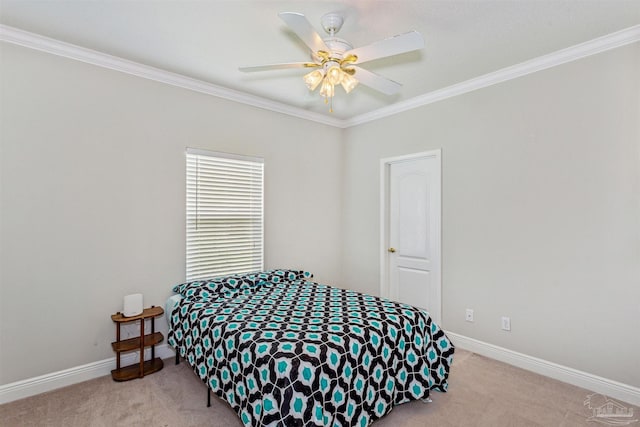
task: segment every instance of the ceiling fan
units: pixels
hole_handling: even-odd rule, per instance
[[[349,42],[336,36],[344,22],[343,15],[334,12],[326,14],[321,18],[321,24],[328,36],[323,40],[303,14],[292,12],[283,12],[278,14],[296,35],[302,40],[311,51],[311,62],[299,62],[239,67],[239,71],[250,72],[297,68],[312,68],[316,69],[303,76],[308,89],[313,91],[320,85],[320,95],[325,98],[325,103],[331,101],[335,93],[335,86],[341,85],[348,94],[360,83],[388,95],[395,94],[400,90],[401,84],[360,67],[359,64],[424,48],[424,40],[420,33],[413,31],[401,34],[355,49]]]

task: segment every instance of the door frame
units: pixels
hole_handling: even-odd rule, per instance
[[[437,180],[434,187],[438,193],[438,198],[440,206],[434,213],[433,219],[436,223],[436,232],[434,236],[437,258],[437,272],[431,277],[436,285],[435,293],[436,297],[436,306],[429,310],[435,323],[441,324],[442,310],[442,244],[441,239],[442,219],[442,170],[441,149],[433,150],[395,157],[384,158],[380,160],[380,245],[379,249],[380,261],[380,279],[379,292],[382,297],[388,298],[390,294],[389,265],[389,254],[387,250],[389,246],[389,208],[390,166],[394,163],[425,158],[436,158],[436,171],[435,175]]]

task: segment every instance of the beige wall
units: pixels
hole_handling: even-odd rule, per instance
[[[640,386],[640,163],[640,43],[631,45],[346,130],[345,177],[343,207],[343,281],[362,291],[377,294],[379,279],[379,159],[442,147],[443,193],[443,327],[456,333],[635,386]],[[511,317],[512,332],[500,331],[500,319],[503,315]],[[464,322],[465,308],[475,309],[475,323]]]
[[[265,157],[265,262],[267,267],[302,267],[314,272],[319,280],[330,282],[339,280],[340,198],[342,145],[341,130],[227,101],[8,44],[1,44],[0,207],[0,385],[112,357],[111,346],[116,331],[109,315],[122,309],[122,295],[143,292],[145,304],[163,305],[172,285],[185,279],[185,146]]]
[[[171,286],[184,278],[184,150],[186,146],[265,157],[265,266],[300,266],[315,272],[318,280],[378,294],[378,247],[379,159],[442,147],[443,171],[443,325],[447,330],[640,387],[640,336],[635,329],[640,322],[640,86],[640,45],[632,45],[343,131],[11,45],[1,45],[0,148],[0,385],[112,357],[113,325],[108,316],[121,308],[123,294],[143,291],[146,304],[163,304]],[[512,316],[512,332],[499,331],[499,316]],[[474,308],[476,322],[464,323],[464,308]]]

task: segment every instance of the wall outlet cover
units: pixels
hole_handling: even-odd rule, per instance
[[[501,320],[501,326],[502,330],[509,331],[511,330],[510,322],[510,318],[508,317],[502,317]]]

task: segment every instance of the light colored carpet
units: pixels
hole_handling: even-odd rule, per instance
[[[171,359],[167,359],[163,370],[142,379],[119,383],[107,376],[10,403],[0,406],[0,426],[58,426],[62,427],[113,426],[143,426],[174,427],[191,426],[242,427],[240,420],[225,402],[212,395],[212,407],[206,408],[206,388],[183,360],[177,367]],[[445,426],[485,426],[489,427],[516,426],[595,426],[600,425],[587,420],[594,413],[583,403],[592,392],[541,376],[471,353],[457,349],[450,376],[450,384],[448,393],[432,392],[433,403],[412,402],[398,406],[388,415],[374,423],[372,427]],[[634,415],[640,415],[640,409],[624,403],[627,408],[633,409]],[[639,421],[630,425],[640,427]]]

